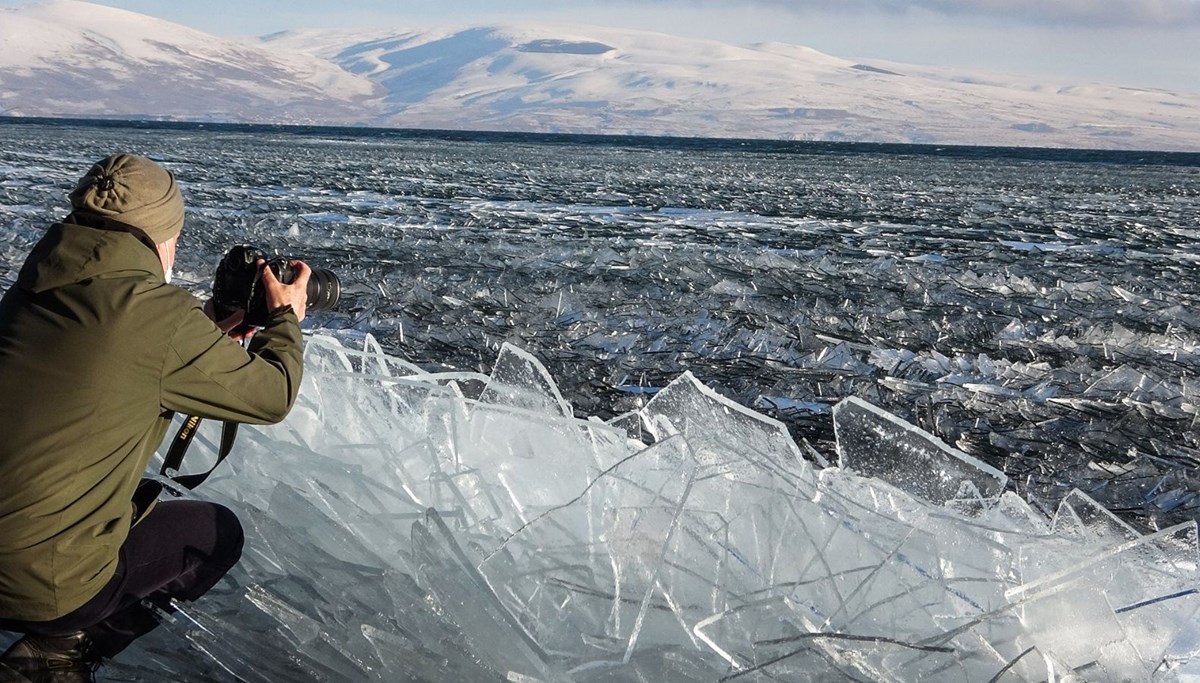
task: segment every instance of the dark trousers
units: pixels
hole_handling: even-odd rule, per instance
[[[170,599],[194,601],[214,586],[240,558],[244,539],[242,528],[235,514],[225,507],[205,501],[161,501],[133,528],[121,548],[115,575],[97,595],[75,611],[49,622],[29,622],[0,620],[0,629],[38,635],[59,635],[84,630],[91,636],[101,657],[112,657],[159,624],[154,611],[142,604],[143,600],[171,612]]]

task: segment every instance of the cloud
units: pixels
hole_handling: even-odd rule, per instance
[[[1200,3],[1196,0],[916,0],[911,4],[948,14],[976,13],[1038,21],[1124,26],[1139,25],[1171,25],[1200,23]]]
[[[1029,23],[1052,23],[1103,26],[1165,26],[1200,25],[1200,0],[749,0],[753,4],[770,5],[802,10],[836,10],[885,11],[895,13],[905,13],[914,10],[924,10],[951,16],[983,15],[1017,20]]]

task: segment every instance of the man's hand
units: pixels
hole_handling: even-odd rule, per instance
[[[304,320],[307,306],[307,286],[312,272],[310,267],[302,261],[293,260],[288,263],[296,270],[296,275],[292,283],[288,284],[281,283],[270,268],[262,268],[262,278],[268,311],[273,311],[283,306],[290,305],[300,321]],[[258,265],[262,266],[265,262],[261,260]]]
[[[240,309],[223,320],[216,320],[215,305],[211,299],[204,304],[203,312],[214,322],[221,331],[237,341],[241,342],[252,337],[255,332],[254,328],[241,325],[246,311]]]

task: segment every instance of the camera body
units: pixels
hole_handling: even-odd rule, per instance
[[[296,278],[297,270],[290,265],[293,259],[286,257],[269,257],[262,249],[249,245],[238,245],[231,248],[222,259],[215,273],[213,285],[213,303],[218,321],[224,319],[240,310],[245,310],[243,325],[253,327],[265,327],[270,312],[267,307],[265,289],[262,283],[262,270],[257,263],[260,259],[266,261],[265,268],[270,268],[280,283],[289,284]],[[341,287],[338,278],[332,271],[314,268],[307,287],[309,310],[332,310],[340,300]]]

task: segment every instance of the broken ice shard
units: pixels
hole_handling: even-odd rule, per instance
[[[528,410],[543,414],[555,414],[570,418],[573,414],[570,405],[566,402],[547,370],[533,355],[505,342],[502,347],[484,391],[479,402]]]
[[[1056,662],[1065,671],[1078,670],[1092,680],[1148,680],[1170,650],[1181,630],[1192,622],[1200,606],[1200,594],[1197,590],[1197,524],[1193,521],[1104,549],[1092,556],[1079,558],[1073,565],[1047,575],[1039,575],[1045,566],[1040,557],[1051,548],[1032,546],[1022,549],[1020,571],[1025,583],[1006,592],[1017,607],[1027,635],[1044,655]]]
[[[646,430],[660,440],[678,433],[687,438],[699,463],[711,474],[722,473],[734,476],[754,476],[768,474],[788,482],[797,483],[811,478],[811,469],[783,424],[749,409],[719,394],[699,381],[688,371],[658,393],[640,412]]]
[[[834,425],[840,466],[863,476],[878,478],[938,506],[962,497],[964,484],[970,484],[985,498],[997,498],[1006,487],[1007,477],[1002,472],[944,443],[931,434],[855,397],[848,397],[833,408]]]
[[[713,580],[706,580],[700,561],[708,554],[706,545],[680,529],[689,523],[683,514],[697,468],[682,437],[674,436],[637,453],[600,476],[572,504],[553,509],[526,524],[483,560],[479,569],[510,610],[533,629],[533,634],[546,648],[585,661],[628,661],[640,645],[673,644],[686,640],[689,626],[679,614],[680,604],[700,604],[704,589],[713,590]]]
[[[417,568],[417,580],[429,593],[429,599],[437,602],[438,610],[460,629],[464,648],[475,654],[476,659],[495,668],[496,673],[510,680],[534,680],[552,683],[570,680],[546,661],[546,654],[521,625],[499,602],[436,511],[430,510],[424,524],[414,523],[412,527],[414,564]]]
[[[1075,488],[1060,503],[1053,520],[1051,530],[1059,536],[1088,543],[1098,543],[1106,545],[1115,545],[1137,539],[1141,535],[1128,524],[1081,491]]]

